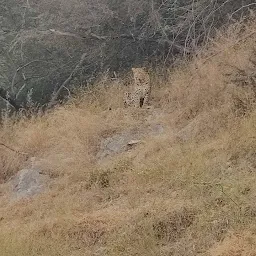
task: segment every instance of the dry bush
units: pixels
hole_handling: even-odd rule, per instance
[[[161,219],[157,221],[153,225],[153,229],[157,238],[157,239],[162,240],[169,242],[171,242],[175,241],[181,237],[185,233],[187,228],[193,224],[195,217],[195,213],[192,211],[185,208],[177,212],[172,213],[171,215],[167,214],[167,216],[162,216],[158,219]]]
[[[174,70],[170,73],[170,78],[165,90],[161,90],[160,94],[156,95],[156,99],[169,111],[172,118],[171,122],[177,127],[181,128],[186,126],[192,120],[198,118],[204,120],[208,133],[210,129],[218,129],[227,126],[229,120],[237,116],[246,115],[254,108],[255,102],[254,90],[255,76],[254,72],[255,68],[254,60],[255,58],[255,38],[256,36],[254,28],[255,22],[253,21],[246,23],[239,23],[226,29],[206,52],[203,52],[191,62],[187,64],[183,63],[181,67]],[[199,129],[205,129],[202,125]]]

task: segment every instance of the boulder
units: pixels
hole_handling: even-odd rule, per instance
[[[12,190],[14,199],[19,200],[19,199],[32,197],[43,192],[46,188],[49,180],[50,179],[48,175],[42,174],[40,170],[38,169],[21,169],[16,175],[11,182],[12,184]]]

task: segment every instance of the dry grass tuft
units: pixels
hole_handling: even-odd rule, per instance
[[[234,234],[227,237],[223,242],[218,245],[212,250],[210,251],[212,256],[230,256],[237,255],[246,256],[250,255],[251,256],[255,255],[256,251],[256,244],[255,235],[248,233],[241,232],[241,234]]]

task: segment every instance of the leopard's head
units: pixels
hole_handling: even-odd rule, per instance
[[[148,72],[147,71],[146,67],[140,67],[138,68],[132,68],[132,71],[134,75],[140,74],[144,74]]]

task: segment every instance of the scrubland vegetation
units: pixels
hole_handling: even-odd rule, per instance
[[[153,0],[49,0],[1,0],[0,13],[0,110],[4,107],[2,98],[8,100],[12,105],[11,109],[16,111],[24,108],[42,108],[52,107],[56,101],[65,101],[72,96],[73,89],[79,87],[83,88],[94,83],[98,76],[108,71],[110,76],[115,77],[115,74],[123,73],[135,66],[149,65],[155,68],[159,66],[171,66],[177,57],[192,56],[199,50],[201,46],[209,43],[219,28],[246,16],[255,8],[256,4],[254,0]]]
[[[255,106],[256,70],[256,22],[253,14],[245,21],[241,21],[219,31],[215,39],[204,47],[190,60],[182,60],[176,67],[164,73],[159,66],[159,70],[151,73],[152,81],[152,109],[123,109],[122,102],[125,80],[121,78],[112,80],[107,76],[103,77],[92,87],[80,92],[66,104],[58,107],[42,116],[38,115],[31,118],[4,118],[0,132],[0,141],[24,154],[14,152],[2,146],[0,150],[0,231],[0,256],[42,255],[46,256],[117,255],[175,256],[210,255],[215,256],[256,255],[256,206],[255,202],[256,190],[256,158],[256,110]],[[51,176],[48,191],[35,197],[17,202],[11,202],[8,181],[17,171],[28,165],[28,157],[36,157],[42,159],[39,164],[43,171]],[[153,137],[149,135],[134,149],[114,156],[107,162],[99,163],[96,157],[101,140],[113,134],[151,123],[160,123],[165,128],[163,133]]]

